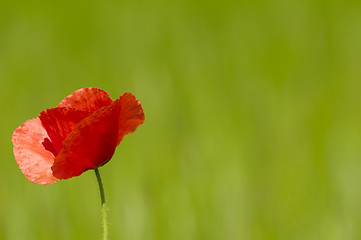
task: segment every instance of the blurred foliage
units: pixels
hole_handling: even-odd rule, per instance
[[[78,177],[48,186],[31,184],[20,172],[12,154],[11,136],[14,129],[28,119],[35,117],[44,109],[54,107],[67,95],[81,87],[94,86],[107,90],[114,100],[126,91],[130,91],[142,102],[147,120],[135,133],[126,137],[109,163],[101,168],[108,202],[111,239],[145,240],[160,239],[168,240],[303,239],[361,239],[361,233],[361,66],[361,1],[310,0],[300,1],[271,0],[179,1],[127,1],[97,0],[81,1],[3,0],[0,4],[0,106],[3,113],[0,119],[0,157],[3,164],[0,169],[0,240],[101,239],[100,201],[94,173],[89,171]]]

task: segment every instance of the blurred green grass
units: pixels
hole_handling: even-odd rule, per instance
[[[99,197],[94,174],[89,171],[79,177],[47,186],[33,185],[20,173],[12,154],[11,134],[15,128],[44,109],[56,106],[62,98],[77,89],[94,85],[108,91],[114,99],[126,91],[132,92],[142,103],[147,121],[133,134],[125,137],[111,161],[101,169],[108,201],[111,239],[183,239],[255,239],[326,239],[361,239],[361,187],[361,93],[361,1],[263,1],[130,1],[7,1],[0,2],[0,106],[3,113],[0,119],[0,158],[3,164],[0,169],[0,239],[18,240],[96,239],[101,238]]]

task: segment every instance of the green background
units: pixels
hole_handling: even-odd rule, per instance
[[[55,107],[65,96],[80,88],[92,86],[105,89],[114,100],[129,90],[141,101],[147,119],[135,133],[125,137],[111,161],[101,168],[109,210],[110,239],[181,240],[259,240],[263,239],[292,240],[304,239],[327,240],[361,239],[361,1],[284,0],[196,1],[192,0],[156,1],[68,1],[6,1],[0,2],[0,211],[0,239],[15,240],[101,239],[101,213],[97,185],[93,171],[84,172],[81,176],[46,186],[33,184],[24,177],[18,168],[12,153],[11,135],[15,128],[47,108]]]

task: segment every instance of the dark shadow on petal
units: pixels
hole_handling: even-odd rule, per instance
[[[53,145],[49,139],[50,138],[45,138],[43,142],[42,141],[42,145],[46,148],[45,149],[50,152],[56,157],[58,154],[58,153],[55,149]]]

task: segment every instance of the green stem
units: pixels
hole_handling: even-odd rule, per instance
[[[104,189],[101,177],[98,168],[95,168],[94,170],[96,175],[99,187],[100,194],[101,200],[102,211],[103,219],[102,224],[103,222],[103,240],[107,240],[108,238],[107,220],[106,213],[106,205],[105,200]]]

